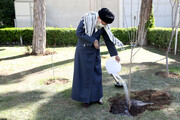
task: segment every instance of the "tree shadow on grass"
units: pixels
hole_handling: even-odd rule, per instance
[[[151,62],[143,62],[141,63],[133,63],[133,71],[135,71],[136,72],[132,72],[131,77],[132,90],[135,89],[144,89],[142,90],[149,89],[162,89],[171,86],[175,86],[180,87],[180,84],[177,83],[180,82],[179,78],[166,78],[159,76],[156,75],[156,72],[162,71],[166,71],[166,68],[164,64],[162,64]],[[128,85],[129,76],[129,72],[126,73],[128,74],[122,74],[121,72],[117,73],[125,80]],[[122,73],[124,68],[125,69],[128,71],[129,71],[129,65],[128,63],[126,64],[122,64]],[[107,79],[103,82],[114,81],[114,85],[115,83],[113,77],[109,77],[111,78],[111,80]],[[175,65],[175,63],[172,63],[169,65],[170,67]],[[106,71],[106,68],[105,67],[102,69]],[[107,74],[106,75],[107,77]]]
[[[78,109],[83,109],[80,106],[80,104],[71,100],[71,88],[70,88],[65,90],[61,92],[60,92],[55,95],[51,97],[51,99],[48,103],[41,106],[38,110],[36,114],[36,120],[44,119],[51,120],[49,119],[54,120],[56,119],[61,120],[65,120],[63,119],[69,116],[70,117],[76,112],[77,112]]]
[[[52,96],[50,101],[39,108],[36,114],[36,118],[37,120],[42,119],[63,119],[61,120],[68,119],[99,119],[104,118],[108,119],[111,113],[108,114],[108,110],[109,106],[108,100],[110,97],[112,93],[123,93],[123,88],[115,88],[113,85],[109,84],[105,84],[112,80],[113,78],[111,77],[105,78],[105,76],[110,76],[104,68],[103,70],[103,82],[104,98],[106,98],[105,105],[100,106],[98,105],[94,105],[92,106],[88,109],[83,108],[80,103],[72,101],[71,98],[71,88],[65,90],[56,94],[56,95]],[[163,65],[161,64],[156,63],[144,62],[145,63],[140,63],[134,64],[138,66],[139,66],[139,70],[136,71],[132,73],[132,79],[131,90],[137,90],[137,91],[149,89],[158,90],[167,90],[167,87],[175,85],[171,82],[174,81],[178,81],[178,79],[166,79],[162,77],[154,75],[156,71],[160,70]],[[175,116],[165,114],[163,111],[150,112],[150,110],[148,113],[144,112],[142,117],[142,115],[135,117],[135,119],[137,118],[141,120],[145,118],[159,119],[163,118],[166,119],[166,118],[170,119],[174,117]],[[174,100],[175,98],[174,103],[178,102],[180,98],[180,93],[178,92],[174,92],[169,90],[170,94],[175,95]],[[128,74],[121,75],[121,77],[125,80],[127,80],[129,76]],[[114,115],[114,119],[118,118],[120,119],[123,118],[117,115]],[[122,64],[122,66],[128,67],[129,64]],[[144,67],[145,65],[146,69],[141,69],[141,67]],[[173,115],[178,116],[178,112]],[[102,115],[106,114],[106,116]],[[98,117],[95,115],[99,115]]]
[[[4,49],[0,49],[0,51],[6,50]]]
[[[161,50],[153,47],[143,47],[143,49],[144,49],[157,54],[162,55],[165,57],[166,57],[166,51],[165,50]],[[175,60],[180,62],[180,55],[178,54],[179,55],[174,55],[174,53],[169,53],[169,56],[168,57]]]
[[[36,117],[35,119],[38,120],[45,120],[43,119],[52,120],[82,120],[86,119],[89,120],[94,119],[96,118],[95,114],[103,109],[103,107],[102,105],[94,104],[88,109],[82,107],[82,104],[71,99],[71,88],[65,90],[61,92],[60,92],[50,98],[52,99],[47,103],[43,105],[37,110]]]
[[[131,91],[153,90],[157,90],[164,91],[168,92],[173,98],[172,102],[174,103],[172,104],[177,104],[177,102],[180,106],[179,102],[180,98],[180,91],[179,93],[180,87],[180,83],[179,85],[180,79],[176,78],[165,78],[160,76],[156,76],[156,72],[161,70],[165,70],[165,68],[163,64],[147,62],[142,62],[144,63],[135,63],[133,69],[131,83]],[[106,78],[103,77],[104,84],[107,86],[108,85],[114,87],[115,81],[111,75],[108,75],[105,68],[103,68],[103,76],[106,76]],[[122,69],[122,73],[120,72],[119,74],[126,83],[128,87],[129,74],[127,73],[129,72],[123,73],[123,68],[128,68],[129,66],[129,64],[122,64],[123,67]],[[172,112],[176,117],[180,114],[178,113],[174,113],[174,111],[171,112],[171,115],[164,114],[163,111],[156,111],[163,115],[162,118],[161,118],[160,114],[156,114],[158,115],[157,119],[168,118],[173,118]],[[111,90],[113,93],[117,93],[125,96],[123,91],[125,90],[122,87],[120,88],[115,87],[118,89],[116,89],[109,88],[109,91]],[[173,108],[173,106],[167,106],[167,108],[169,107]],[[139,117],[137,117],[142,119],[140,120],[143,120],[143,117]],[[149,116],[145,118],[151,118],[151,116]],[[154,111],[153,113],[149,113],[151,114],[155,114]],[[137,68],[137,70],[135,71],[133,70]],[[109,92],[108,95],[112,94]],[[171,90],[174,88],[175,88],[175,90]]]
[[[36,102],[42,99],[45,99],[42,96],[46,93],[44,92],[38,91],[22,92],[14,91],[16,92],[12,92],[4,94],[0,94],[0,111],[2,111],[14,108],[15,107],[22,106],[27,107],[28,105],[32,105],[31,104]]]
[[[35,68],[24,71],[10,75],[0,75],[0,85],[8,84],[12,84],[15,83],[20,82],[22,78],[28,75],[35,73],[40,72],[44,70],[48,69],[52,67],[52,64],[48,64],[46,65],[40,66]],[[54,67],[64,65],[70,63],[74,61],[74,59],[69,59],[67,60],[56,62],[53,64]]]
[[[8,84],[12,84],[15,83],[20,82],[23,77],[28,75],[31,74],[43,71],[44,70],[48,69],[52,67],[52,64],[48,64],[46,65],[40,66],[35,68],[24,71],[10,75],[0,75],[0,85]],[[56,66],[64,65],[70,63],[74,61],[74,59],[67,59],[69,60],[61,61],[57,62],[53,64],[54,68]],[[108,54],[108,51],[104,51],[106,52],[101,52],[101,56],[102,55]],[[19,55],[21,56],[15,56],[14,58],[18,58],[23,57],[23,55]],[[11,58],[6,58],[3,60],[14,59],[12,58],[14,57],[9,57]],[[129,49],[130,47],[128,46],[126,47],[125,48],[125,49]],[[117,51],[121,51],[120,47],[119,49],[118,47]]]
[[[12,56],[13,57],[1,58],[0,61],[10,60],[15,59],[16,59],[24,57],[28,57],[30,55],[23,54],[22,55]]]

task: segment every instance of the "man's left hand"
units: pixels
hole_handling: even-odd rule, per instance
[[[117,54],[115,57],[115,58],[118,63],[120,62],[120,58]]]

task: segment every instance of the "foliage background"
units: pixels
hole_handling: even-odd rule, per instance
[[[54,28],[50,27],[52,28],[46,28],[47,34],[47,46],[69,46],[76,45],[78,39],[76,35],[76,29],[72,28]],[[33,28],[2,28],[4,29],[0,29],[0,45],[15,45],[20,44],[20,37],[22,37],[23,43],[25,45],[30,45],[32,44],[33,32]],[[172,28],[164,28],[157,27],[149,29],[146,37],[148,44],[148,45],[156,47],[156,48],[165,49],[167,48],[170,40],[172,30],[170,29]],[[114,35],[126,45],[127,43],[129,46],[129,35],[131,31],[131,29],[127,28],[113,28],[111,29]],[[173,51],[175,47],[174,48],[175,41],[175,37],[172,42],[171,51]],[[180,43],[178,40],[178,43],[177,52],[180,53]],[[179,41],[180,39],[180,34],[179,32],[178,39]]]
[[[15,15],[14,4],[14,0],[0,0],[0,28],[9,27],[14,27],[14,21]]]

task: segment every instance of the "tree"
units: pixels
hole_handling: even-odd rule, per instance
[[[146,35],[148,28],[146,28],[146,24],[150,18],[151,13],[152,9],[152,2],[154,1],[150,0],[142,0],[141,3],[140,18],[140,20],[138,28],[138,44],[140,45],[144,45],[148,42],[145,41]]]
[[[0,28],[3,27],[14,27],[14,21],[15,15],[14,4],[14,0],[0,0]]]
[[[131,105],[130,98],[131,82],[132,77],[131,73],[132,75],[132,69],[131,71],[133,59],[136,54],[144,44],[145,39],[146,35],[147,32],[149,27],[154,27],[154,19],[152,11],[152,0],[141,0],[140,18],[140,20],[138,28],[138,35],[137,37],[136,30],[133,30],[132,26],[131,29],[131,36],[129,36],[130,38],[131,54],[130,59],[129,72],[128,89],[129,89],[128,92],[128,107],[130,110]],[[138,50],[134,52],[134,49],[137,45],[137,43],[142,46],[138,49]],[[132,0],[131,1],[131,26],[132,24]],[[137,7],[139,10],[139,0],[138,1],[138,7]],[[133,31],[135,31],[134,35],[132,35]],[[137,18],[139,14],[137,12]],[[135,22],[135,18],[134,16],[134,20]]]
[[[34,15],[33,30],[33,35],[32,50],[32,54],[36,54],[36,55],[40,54],[44,54],[45,53],[46,45],[46,0],[34,0]]]
[[[180,11],[178,11],[180,9],[180,8],[179,4],[180,6],[180,0],[170,0],[170,2],[172,9],[172,13],[171,17],[173,18],[171,18],[172,24],[171,22],[172,26],[172,30],[171,37],[168,48],[166,52],[166,66],[167,74],[169,77],[169,73],[168,58],[168,54],[170,50],[173,38],[175,34],[175,30],[179,27],[180,23],[180,18],[178,22],[177,20],[179,19],[177,19],[178,15],[178,12],[179,12],[180,15]]]

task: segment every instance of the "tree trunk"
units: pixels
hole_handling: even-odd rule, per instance
[[[146,38],[145,40],[146,36],[146,35],[148,28],[146,28],[146,24],[150,17],[150,16],[152,9],[152,2],[154,1],[150,0],[142,0],[141,3],[140,18],[138,29],[138,44],[142,46],[142,45],[146,45],[147,43]]]
[[[36,55],[40,54],[44,54],[45,53],[46,45],[46,28],[45,30],[46,26],[46,0],[34,0],[34,15],[33,30],[33,35],[32,50],[32,54],[36,54]]]
[[[172,19],[172,29],[171,38],[169,43],[167,52],[166,53],[166,67],[168,77],[169,75],[169,69],[168,60],[168,56],[171,46],[175,32],[175,30],[179,27],[180,23],[180,19],[178,22],[177,20],[178,10],[180,6],[179,7],[180,3],[180,0],[175,0],[174,2],[170,0],[171,5],[172,9],[172,17],[171,15]]]

